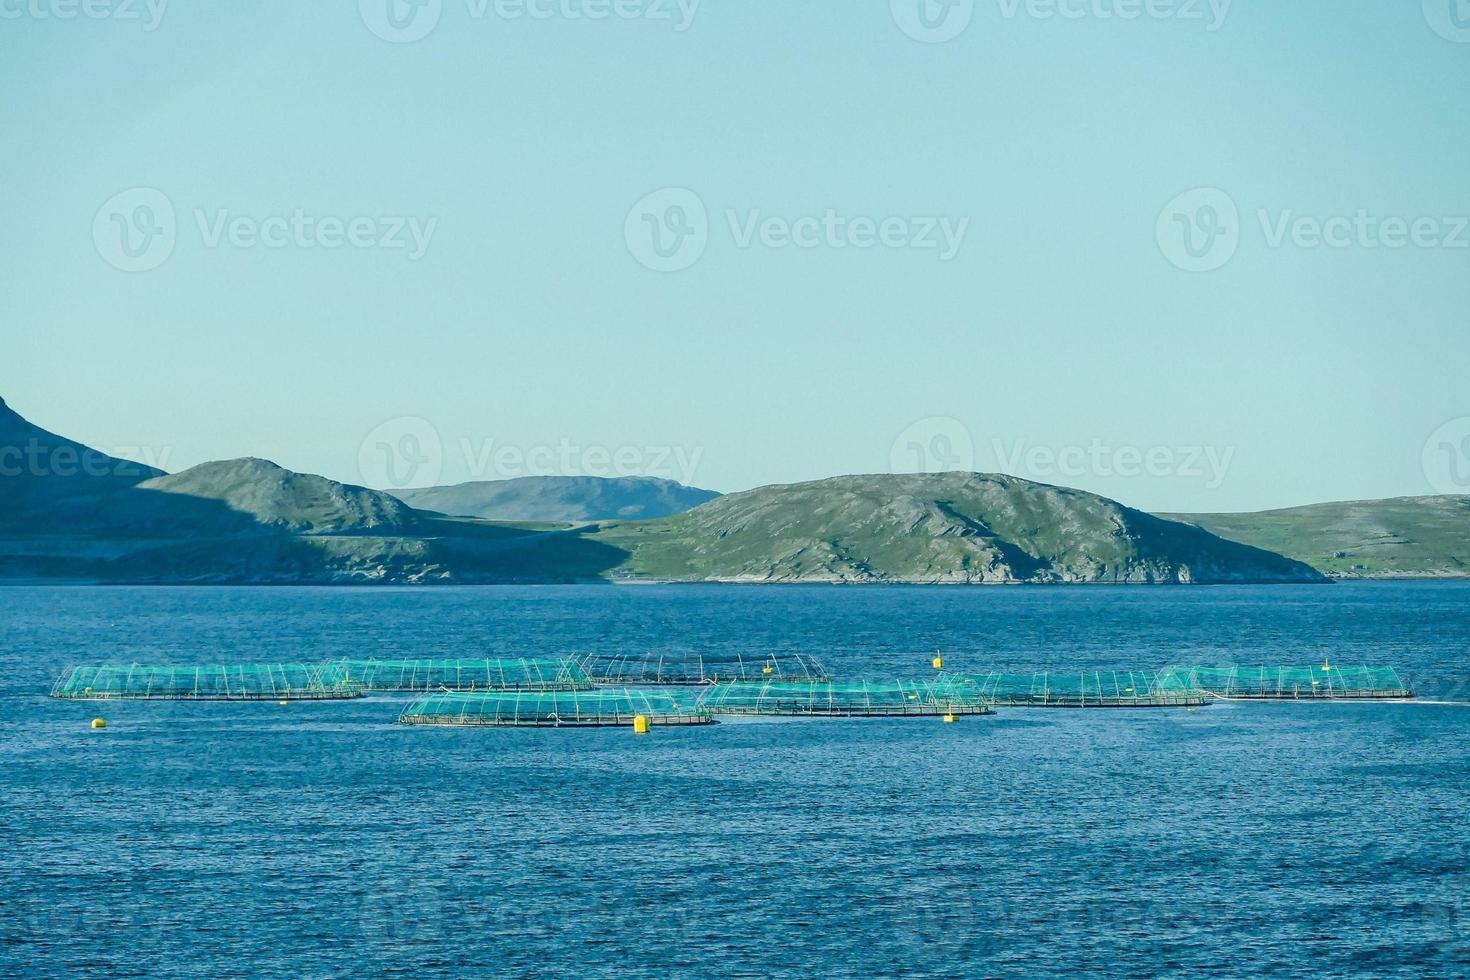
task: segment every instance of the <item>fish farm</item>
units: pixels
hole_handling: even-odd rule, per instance
[[[608,656],[590,655],[583,662],[583,667],[597,684],[698,685],[734,682],[801,681],[808,682],[829,680],[826,671],[814,657],[791,653],[744,656],[740,654],[713,656],[690,651],[684,652],[648,654],[641,656]]]
[[[993,714],[996,707],[1131,708],[1195,707],[1217,700],[1297,701],[1320,700],[1394,701],[1414,698],[1413,686],[1392,667],[1318,665],[1303,667],[1170,667],[1160,671],[1114,671],[948,674],[941,671],[922,679],[833,680],[813,658],[794,655],[711,658],[693,653],[630,658],[542,659],[341,659],[315,664],[160,665],[87,665],[68,668],[49,692],[63,700],[320,701],[360,698],[366,692],[399,692],[414,696],[397,720],[406,725],[484,727],[632,727],[704,725],[723,715],[824,718],[938,717],[951,722],[961,716]],[[98,718],[92,727],[105,730],[107,720]],[[612,686],[611,679],[627,677],[629,682]]]
[[[1393,667],[1354,666],[1342,667],[1326,662],[1306,667],[1269,667],[1265,666],[1181,667],[1168,668],[1160,674],[1160,685],[1170,688],[1203,690],[1212,698],[1236,700],[1407,700],[1416,696],[1411,686]]]
[[[993,714],[993,708],[976,689],[943,681],[896,681],[876,682],[858,681],[776,681],[759,684],[732,682],[713,685],[699,702],[715,715],[849,717],[955,716]]]
[[[1205,692],[1188,684],[1164,685],[1160,673],[1151,671],[1093,671],[1077,672],[990,673],[963,676],[963,681],[976,687],[981,697],[995,705],[1034,707],[1090,708],[1105,707],[1193,707],[1208,703],[1211,699]]]
[[[362,697],[362,688],[345,678],[340,669],[330,664],[261,664],[170,666],[135,665],[82,665],[66,670],[51,691],[52,698],[79,700],[205,700],[217,701],[332,700]]]
[[[711,713],[691,698],[660,692],[648,692],[631,689],[602,689],[592,691],[522,692],[444,692],[422,696],[411,703],[398,719],[401,724],[472,727],[615,727],[647,725],[698,725],[712,722]]]
[[[352,682],[371,692],[486,691],[526,691],[589,690],[595,685],[575,660],[567,659],[407,659],[403,660],[341,660],[332,662]]]

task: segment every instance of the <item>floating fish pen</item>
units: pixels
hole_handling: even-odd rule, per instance
[[[381,692],[484,691],[525,691],[588,690],[593,687],[592,681],[576,661],[567,659],[458,659],[386,660],[340,660],[332,662],[349,680],[359,685],[366,691]]]
[[[855,680],[851,681],[776,681],[757,684],[736,682],[720,683],[710,688],[700,702],[714,714],[813,717],[875,717],[980,715],[993,713],[993,708],[974,688],[941,681],[897,681],[879,682]]]
[[[828,680],[827,672],[815,658],[793,653],[757,655],[729,654],[707,654],[680,651],[639,655],[590,655],[583,662],[583,667],[596,683],[618,685],[697,685],[733,682],[822,682]]]
[[[53,698],[81,700],[186,700],[217,701],[328,700],[360,697],[363,689],[346,678],[339,668],[326,664],[263,664],[164,666],[135,665],[95,665],[70,667],[50,691]]]
[[[1301,667],[1239,666],[1167,668],[1161,675],[1161,683],[1167,686],[1197,688],[1216,698],[1234,700],[1403,700],[1416,696],[1411,686],[1393,667],[1341,666],[1324,662],[1320,665]]]
[[[412,725],[479,727],[600,727],[630,726],[640,717],[655,726],[708,724],[713,720],[710,712],[698,704],[694,698],[667,693],[630,690],[603,689],[590,691],[521,692],[442,692],[422,696],[409,705],[398,718],[400,723]]]
[[[1190,707],[1206,704],[1211,699],[1205,692],[1187,684],[1165,685],[1161,673],[1151,671],[1118,671],[1054,672],[1045,671],[1028,673],[999,673],[968,675],[957,680],[975,686],[985,699],[997,705],[1035,707],[1095,708],[1102,707]]]

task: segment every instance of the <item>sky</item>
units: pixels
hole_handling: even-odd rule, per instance
[[[382,489],[546,473],[663,476],[722,491],[850,473],[976,468],[1092,490],[1153,511],[1238,511],[1346,499],[1470,490],[1470,119],[1470,5],[1458,0],[1379,3],[1143,0],[342,0],[308,4],[278,0],[0,0],[0,127],[7,217],[0,228],[0,398],[45,428],[170,470],[244,454]]]

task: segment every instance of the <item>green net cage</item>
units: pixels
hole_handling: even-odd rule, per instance
[[[1414,697],[1412,686],[1392,667],[1370,666],[1340,666],[1325,662],[1319,665],[1291,667],[1269,666],[1170,667],[1161,673],[1161,684],[1170,688],[1198,688],[1212,697],[1228,699],[1280,700],[1325,699],[1340,700],[1400,700]]]
[[[636,718],[643,717],[653,726],[709,724],[713,719],[710,712],[698,704],[695,698],[662,692],[652,692],[629,689],[600,689],[591,691],[518,692],[443,692],[425,695],[412,702],[399,717],[400,723],[412,725],[449,726],[600,727],[631,726]]]
[[[714,714],[792,716],[859,717],[960,715],[990,714],[994,710],[975,688],[942,680],[932,681],[903,680],[887,681],[850,680],[846,681],[775,681],[756,684],[735,682],[717,684],[709,688],[700,702]]]
[[[775,681],[824,681],[828,679],[826,671],[814,657],[795,653],[765,654],[719,653],[711,654],[689,651],[677,651],[632,655],[591,655],[584,659],[583,667],[596,683],[619,685],[700,685],[730,682]]]
[[[168,666],[135,664],[75,666],[63,673],[51,692],[51,697],[80,700],[209,700],[232,701],[267,700],[324,700],[362,697],[362,688],[346,678],[340,668],[327,664],[257,664]]]
[[[574,659],[495,659],[353,660],[349,659],[332,662],[352,681],[367,691],[428,692],[441,690],[460,691],[511,690],[539,691],[592,689],[592,681]]]
[[[1204,692],[1189,685],[1166,686],[1159,671],[1048,671],[1013,673],[995,672],[962,676],[956,680],[975,686],[983,697],[998,705],[1036,707],[1190,707],[1208,703],[1209,697]]]

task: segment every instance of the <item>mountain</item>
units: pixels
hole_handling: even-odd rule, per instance
[[[945,473],[941,474],[850,476],[726,495],[683,514],[649,523],[607,525],[591,538],[628,552],[629,560],[611,574],[618,578],[753,582],[1108,583],[1320,582],[1323,577],[1306,565],[1260,549],[1221,539],[1197,527],[1158,518],[1096,495],[1004,475]]]
[[[205,463],[173,475],[162,475],[137,485],[138,492],[173,495],[184,498],[215,501],[261,528],[303,533],[373,531],[379,534],[401,533],[422,527],[425,516],[390,494],[337,482],[324,477],[293,472],[267,460],[254,457]]]
[[[1329,503],[1252,513],[1171,515],[1174,519],[1191,522],[1223,538],[1283,553],[1335,577],[1470,577],[1470,496],[1426,496]]]
[[[6,409],[0,417],[0,447],[42,462],[0,478],[0,577],[150,583],[459,583],[642,580],[757,582],[1139,583],[1323,581],[1321,574],[1294,560],[1141,512],[1095,495],[1004,476],[963,473],[843,477],[732,494],[659,519],[585,522],[587,515],[608,511],[641,514],[710,493],[659,481],[540,481],[519,487],[473,485],[415,499],[458,510],[449,491],[459,491],[487,506],[521,507],[520,514],[573,514],[578,522],[500,522],[421,510],[386,493],[291,471],[263,459],[209,462],[172,475],[107,456],[40,429]],[[74,457],[92,465],[62,468]]]
[[[26,420],[0,399],[0,526],[28,526],[49,522],[56,508],[68,501],[72,509],[95,507],[107,496],[163,474],[162,470],[112,456],[53,433]]]
[[[414,507],[446,514],[504,521],[562,522],[655,519],[686,511],[719,496],[716,492],[690,487],[670,480],[642,477],[607,478],[591,477],[534,476],[497,481],[484,481],[420,489],[393,491],[395,496]]]

